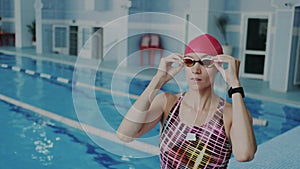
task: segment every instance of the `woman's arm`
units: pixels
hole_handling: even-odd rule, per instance
[[[150,123],[152,127],[156,125],[160,119],[163,112],[163,108],[164,100],[162,94],[155,97],[158,91],[164,83],[159,77],[154,77],[150,83],[144,91],[129,110],[120,125],[117,131],[117,135],[122,141],[127,142],[133,141],[136,138],[146,132],[144,128],[147,123],[150,131]]]
[[[161,87],[176,75],[180,71],[183,66],[181,64],[177,67],[172,66],[173,63],[181,63],[179,55],[172,54],[165,58],[161,59],[160,65],[156,74],[151,81],[139,98],[136,101],[126,114],[117,131],[117,135],[121,140],[125,142],[129,142],[140,136],[148,131],[156,125],[160,120],[164,111],[165,106],[167,102],[166,95],[163,93],[157,96],[156,96]]]
[[[244,101],[240,93],[234,93],[236,94],[232,94],[232,122],[230,130],[230,136],[232,144],[233,153],[235,157],[236,160],[241,161],[249,161],[253,159],[257,148],[252,122],[252,118],[251,114],[247,109],[245,105]]]
[[[241,161],[249,161],[253,159],[257,148],[252,122],[252,118],[251,114],[247,109],[241,94],[239,93],[233,93],[232,96],[232,100],[231,123],[229,131],[230,138],[232,145],[233,153],[236,160]],[[224,79],[228,84],[232,88],[240,87],[240,82],[238,77],[239,71],[240,61],[231,56],[225,55],[220,55],[215,59],[216,63],[215,65],[222,75]],[[224,69],[219,62],[224,63],[228,63],[228,68]]]

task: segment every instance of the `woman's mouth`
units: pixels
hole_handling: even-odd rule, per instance
[[[195,82],[199,82],[203,80],[200,78],[191,78],[191,80]]]

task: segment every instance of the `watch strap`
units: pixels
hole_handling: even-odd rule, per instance
[[[236,93],[240,93],[244,99],[245,95],[244,92],[243,87],[232,88],[232,86],[228,91],[229,98],[232,98],[232,94]]]

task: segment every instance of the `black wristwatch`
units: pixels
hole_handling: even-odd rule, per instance
[[[243,87],[232,88],[232,86],[228,91],[229,98],[232,98],[232,94],[236,93],[240,93],[244,99],[245,95],[244,92]]]

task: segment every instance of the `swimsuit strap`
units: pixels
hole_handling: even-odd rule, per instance
[[[183,92],[181,96],[179,97],[177,101],[174,105],[169,113],[169,114],[166,121],[163,125],[162,134],[165,129],[165,126],[169,126],[167,125],[171,122],[170,121],[173,117],[174,115],[176,119],[176,116],[177,118],[179,112],[178,109],[179,108],[184,96],[186,93],[187,92]]]
[[[219,103],[217,107],[217,111],[216,109],[215,114],[216,115],[220,118],[219,119],[223,121],[223,112],[225,104],[225,100],[224,99],[220,97],[220,99]]]

